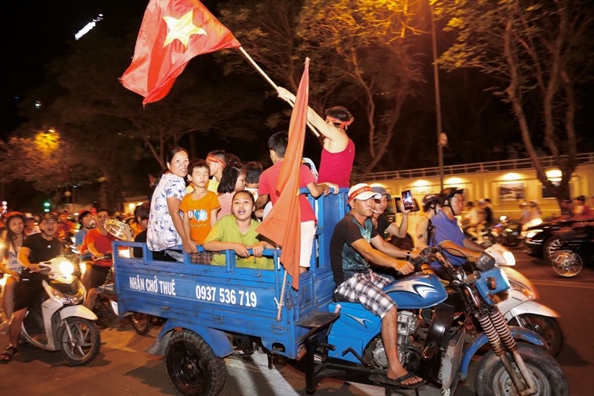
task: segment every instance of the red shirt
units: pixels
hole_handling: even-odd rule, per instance
[[[350,178],[353,166],[355,155],[355,146],[350,138],[348,144],[344,151],[335,153],[331,153],[325,149],[322,150],[319,172],[318,181],[320,183],[328,182],[337,184],[341,188],[350,188]]]
[[[260,176],[258,190],[258,195],[269,195],[273,205],[275,204],[278,199],[280,194],[276,191],[276,184],[281,170],[282,160],[281,160],[263,172]],[[309,203],[305,194],[300,194],[299,197],[301,217],[301,222],[311,221],[315,221],[316,217],[314,211]],[[315,181],[315,179],[309,168],[304,165],[301,165],[300,170],[300,178],[299,187],[302,188]]]
[[[101,253],[104,254],[112,251],[112,242],[116,240],[116,238],[110,234],[104,235],[99,231],[100,230],[96,228],[88,231],[85,237],[85,243],[87,246],[91,243],[93,243],[96,250]],[[103,266],[112,266],[112,259],[101,259],[103,260],[98,260],[93,263],[94,265]]]

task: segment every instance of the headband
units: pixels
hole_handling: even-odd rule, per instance
[[[377,193],[373,192],[373,191],[370,186],[366,185],[354,191],[349,195],[348,200],[349,201],[353,201],[351,200],[356,199],[356,197],[362,193],[367,192],[371,192],[375,195]]]
[[[223,160],[215,156],[208,156],[206,159],[207,163],[208,161],[218,163],[224,168],[226,166],[226,162]]]
[[[342,129],[347,130],[349,125],[351,125],[354,120],[354,117],[352,117],[347,121],[343,121],[337,118],[330,116],[326,116],[326,120],[329,121],[330,121],[335,124],[339,124],[339,128]]]

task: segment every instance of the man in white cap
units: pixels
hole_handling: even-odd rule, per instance
[[[391,280],[372,272],[369,263],[380,266],[393,268],[404,275],[412,273],[415,267],[407,260],[416,258],[417,254],[403,251],[388,243],[377,233],[371,219],[375,205],[375,199],[380,199],[381,195],[374,192],[368,184],[360,183],[350,188],[348,195],[348,204],[352,210],[335,226],[330,245],[331,263],[335,282],[337,286],[335,293],[337,299],[360,303],[368,310],[382,319],[382,337],[388,361],[388,368],[385,376],[381,375],[375,376],[374,381],[412,389],[418,387],[423,383],[422,379],[406,371],[398,359],[397,342],[397,304],[382,290]]]

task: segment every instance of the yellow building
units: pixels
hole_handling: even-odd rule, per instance
[[[548,194],[536,176],[536,172],[530,160],[522,159],[444,166],[444,187],[453,187],[464,188],[466,200],[471,201],[487,198],[491,199],[495,216],[506,215],[512,218],[520,218],[519,202],[536,200],[541,208],[543,218],[560,215],[560,209],[555,198]],[[402,190],[410,190],[421,206],[422,197],[429,193],[438,193],[440,189],[439,169],[435,167],[417,169],[382,172],[370,174],[366,181],[369,185],[382,185],[394,197],[400,196]],[[593,205],[590,198],[594,196],[594,153],[582,153],[577,156],[578,165],[570,181],[571,198],[582,195],[587,197],[589,205]],[[554,166],[553,157],[541,157],[541,163],[546,167],[549,180],[554,182],[560,179],[561,174],[558,168]],[[410,219],[409,234],[414,229],[415,219],[423,213],[414,213]]]

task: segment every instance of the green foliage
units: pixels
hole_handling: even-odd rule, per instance
[[[265,2],[232,0],[221,4],[221,21],[233,32],[245,49],[275,82],[295,92],[302,73],[302,65],[306,57],[310,57],[310,106],[321,114],[324,107],[341,104],[352,110],[359,108],[355,123],[348,133],[359,134],[357,147],[368,148],[371,161],[364,164],[362,173],[369,172],[381,160],[394,134],[394,129],[400,115],[400,110],[407,97],[414,94],[423,81],[419,56],[410,38],[423,31],[425,10],[423,1],[409,0],[398,1],[310,0],[273,0]],[[225,59],[227,65],[237,71],[249,72],[250,68],[244,60],[237,59],[232,63]],[[278,125],[278,115],[269,120],[268,125]]]
[[[582,0],[560,0],[544,2],[537,0],[445,0],[442,5],[448,19],[447,30],[457,33],[456,42],[440,57],[440,63],[445,69],[474,68],[496,79],[497,85],[493,91],[509,104],[517,121],[524,145],[535,166],[540,181],[560,200],[568,194],[568,184],[575,167],[575,157],[579,140],[574,129],[575,117],[580,107],[576,93],[581,85],[588,80],[593,64],[592,51],[594,44],[592,28],[594,21],[594,9],[590,2]],[[556,187],[547,179],[545,170],[538,160],[538,151],[543,147],[553,156],[563,175],[560,187]]]

